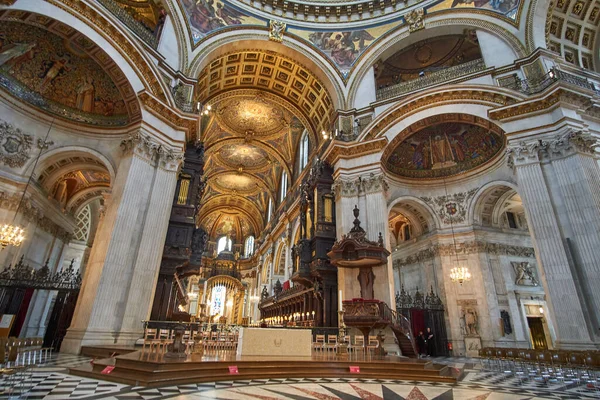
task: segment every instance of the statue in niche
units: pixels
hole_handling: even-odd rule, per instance
[[[478,328],[478,317],[477,312],[473,307],[462,308],[461,315],[461,319],[460,323],[462,332],[464,336],[479,336]]]
[[[538,286],[539,284],[535,276],[534,271],[534,266],[529,264],[529,262],[511,262],[512,265],[515,271],[515,284],[525,286]]]
[[[358,280],[360,284],[361,290],[361,298],[368,300],[374,299],[374,282],[375,276],[373,272],[371,267],[366,268],[360,268],[358,276]]]
[[[504,334],[508,335],[512,334],[512,327],[509,312],[505,310],[501,310],[500,313],[501,318],[503,326]]]

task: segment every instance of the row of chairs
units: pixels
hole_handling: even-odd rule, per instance
[[[39,337],[31,338],[22,338],[10,337],[8,338],[0,338],[0,363],[14,366],[21,365],[23,366],[37,364],[46,359],[53,349],[52,348],[43,346],[43,338]]]
[[[365,349],[364,336],[360,335],[355,335],[352,337],[349,335],[344,336],[343,342],[340,342],[337,335],[332,335],[316,334],[311,348],[315,351],[328,351],[330,350],[335,351],[340,344],[344,343],[348,345],[348,351],[364,351]],[[378,347],[379,343],[376,336],[369,336],[369,341],[366,347],[367,351],[372,352]]]
[[[482,360],[483,368],[495,371],[501,371],[504,375],[516,377],[521,384],[528,382],[534,382],[548,385],[555,384],[562,386],[575,386],[584,385],[588,390],[600,393],[600,352],[596,351],[537,350],[533,349],[499,348],[487,348],[480,349],[479,354]]]
[[[174,335],[174,331],[169,329],[158,329],[148,328],[145,330],[142,353],[145,353],[147,348],[149,353],[164,354],[167,350],[167,346],[173,342]],[[213,332],[205,331],[201,333],[202,337],[202,343],[204,350],[236,350],[238,343],[238,332]],[[197,333],[186,329],[183,335],[183,342],[186,346],[186,351],[189,355],[190,350],[195,344],[194,338]]]

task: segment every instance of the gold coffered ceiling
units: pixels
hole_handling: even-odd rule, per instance
[[[251,228],[239,232],[252,232],[259,235],[266,223],[269,198],[273,202],[274,210],[278,207],[281,177],[284,171],[288,177],[288,187],[292,186],[296,168],[297,149],[300,138],[305,129],[302,120],[307,121],[295,107],[269,93],[255,89],[241,91],[235,90],[216,97],[211,103],[211,117],[203,136],[206,152],[205,168],[208,185],[201,202],[201,212],[197,221],[211,236],[212,241],[223,233],[217,228],[220,220],[217,216],[235,212],[242,225],[245,224]],[[239,244],[246,237],[237,238]],[[310,138],[311,147],[315,142]]]

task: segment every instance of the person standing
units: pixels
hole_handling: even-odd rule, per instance
[[[426,354],[426,343],[425,336],[423,332],[424,331],[419,331],[419,333],[416,338],[417,348],[420,358]]]
[[[435,356],[436,353],[434,335],[431,329],[432,328],[427,327],[425,337],[427,344],[427,356],[431,356],[429,357]]]

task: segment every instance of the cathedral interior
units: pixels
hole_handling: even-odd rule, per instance
[[[273,372],[245,376],[276,384],[271,391],[249,385],[236,390],[219,387],[217,375],[163,378],[160,385],[194,383],[194,392],[159,390],[155,399],[177,395],[229,399],[367,399],[534,398],[586,398],[600,395],[600,259],[593,250],[600,249],[600,25],[600,0],[143,0],[0,0],[0,367],[0,395],[26,395],[51,377],[35,370],[44,364],[67,368],[56,376],[95,386],[78,394],[115,398],[144,398],[125,360],[141,361],[146,349],[201,365],[200,354],[214,354],[214,360],[243,362],[252,333],[264,330],[262,354],[294,361],[304,333],[310,339],[315,370],[263,359]],[[334,388],[320,381],[317,388],[269,378],[340,378],[342,358],[360,353],[364,379],[409,379],[414,383],[344,381]],[[421,379],[368,368],[408,359],[438,374]],[[59,385],[36,398],[72,398],[79,392],[60,393]],[[149,372],[141,381],[160,387]],[[437,379],[445,391],[425,383]],[[285,335],[300,335],[287,345]],[[465,380],[480,386],[466,389]],[[120,392],[142,397],[117,397]]]

